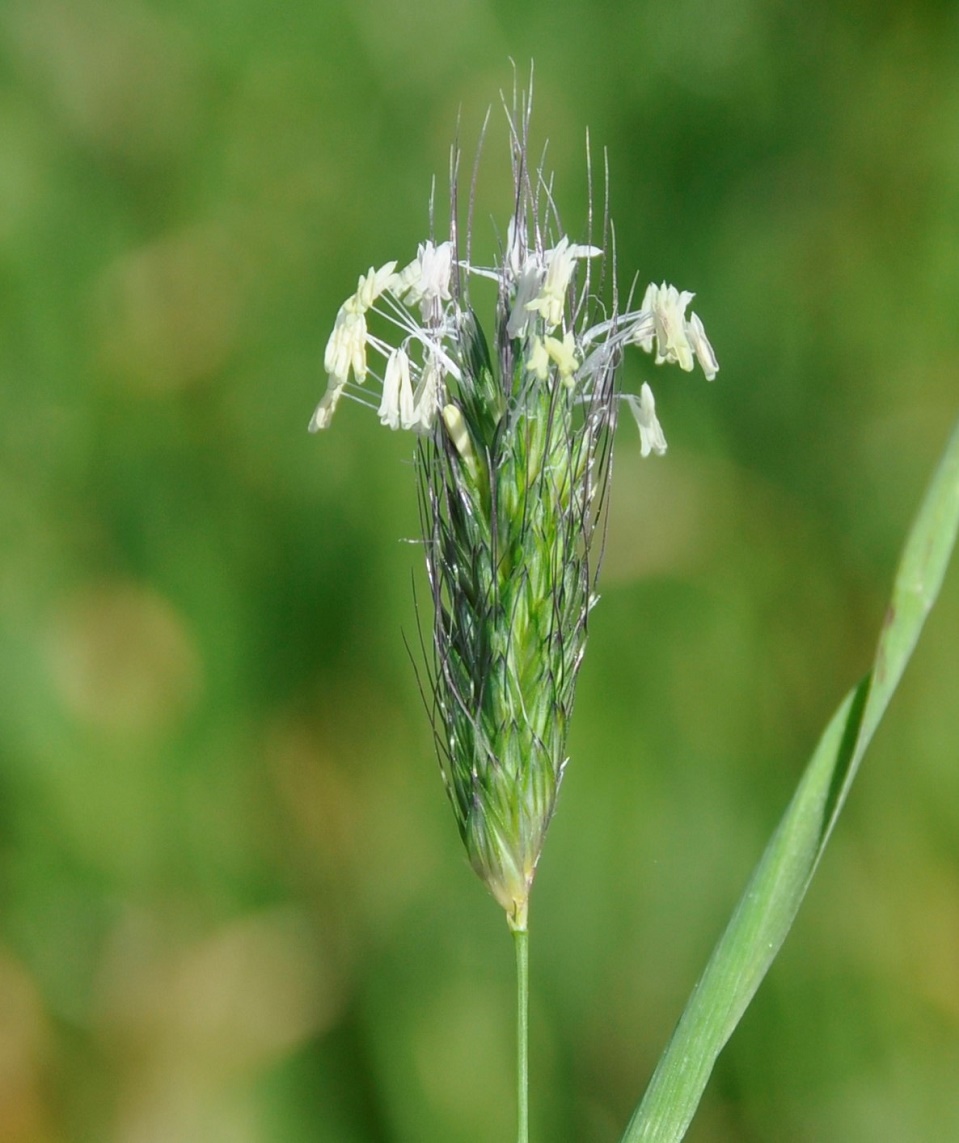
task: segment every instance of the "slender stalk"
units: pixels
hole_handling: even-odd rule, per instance
[[[513,930],[516,953],[517,985],[517,1098],[518,1120],[518,1143],[529,1143],[528,1062],[528,1004],[529,996],[528,929],[524,927]]]

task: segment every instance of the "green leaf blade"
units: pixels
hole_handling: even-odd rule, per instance
[[[904,547],[872,670],[845,698],[825,729],[792,799],[691,996],[647,1090],[626,1131],[622,1143],[678,1143],[686,1133],[717,1058],[739,1022],[791,928],[865,752],[897,686],[940,589],[959,530],[959,428],[957,424],[923,500]]]
[[[863,733],[871,737],[898,683],[915,646],[924,622],[938,595],[959,530],[959,424],[953,432],[912,527],[901,557],[886,618],[877,651],[874,670],[875,680],[864,720]]]

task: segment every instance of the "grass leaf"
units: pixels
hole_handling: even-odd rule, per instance
[[[901,558],[873,666],[865,678],[845,697],[823,734],[788,807],[693,992],[647,1090],[626,1131],[622,1143],[668,1143],[684,1138],[718,1055],[730,1037],[777,954],[795,918],[862,759],[914,649],[925,620],[939,592],[959,528],[959,428],[957,424],[913,524]]]

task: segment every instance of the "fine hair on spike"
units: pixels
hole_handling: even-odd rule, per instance
[[[483,147],[492,109],[488,108],[484,117],[477,144],[471,177],[467,219],[466,256],[467,263],[471,263],[472,232],[475,208],[477,187],[480,163]]]
[[[459,241],[458,218],[458,183],[461,152],[460,143],[461,109],[457,115],[456,129],[453,143],[451,144],[449,180],[450,192],[450,240],[453,253],[453,271],[456,281],[455,290],[457,298],[463,297],[463,275]]]

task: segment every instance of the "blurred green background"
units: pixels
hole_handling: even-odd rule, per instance
[[[549,140],[558,203],[573,239],[586,237],[585,134],[609,155],[620,274],[691,288],[723,367],[716,384],[628,359],[624,384],[653,380],[671,453],[642,463],[633,425],[620,425],[606,563],[572,730],[571,763],[533,896],[532,1080],[535,1139],[616,1143],[690,990],[828,715],[869,662],[902,535],[959,407],[959,10],[950,3],[777,3],[748,0],[325,2],[272,5],[262,0],[4,0],[0,7],[0,1143],[420,1143],[512,1137],[512,949],[501,913],[465,866],[402,636],[417,638],[411,581],[422,584],[409,436],[385,432],[368,411],[347,403],[327,435],[308,437],[305,425],[325,385],[321,356],[337,307],[369,264],[410,259],[427,231],[430,178],[443,190],[456,117],[467,158],[492,103],[474,228],[482,245],[510,213],[510,184],[498,94],[536,58],[534,142]],[[717,1069],[692,1141],[920,1141],[959,1138],[959,575],[954,568],[792,936]]]

